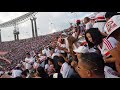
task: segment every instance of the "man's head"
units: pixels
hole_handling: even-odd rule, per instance
[[[63,57],[59,57],[58,60],[58,65],[61,66],[62,66],[62,65],[65,61]]]
[[[117,12],[106,12],[105,17],[107,22],[112,16],[117,15],[119,14]]]
[[[28,53],[30,52],[26,53],[26,57],[29,58],[30,58],[30,53]]]
[[[93,25],[95,22],[95,17],[91,17],[90,20]]]
[[[101,56],[95,53],[85,53],[81,55],[81,59],[79,59],[78,66],[78,74],[79,74],[81,78],[104,78],[104,61]]]
[[[72,29],[72,33],[78,32],[77,31],[77,27],[75,27]]]
[[[89,17],[85,17],[84,20],[84,22],[85,24],[89,22],[90,20],[90,18]]]
[[[29,70],[27,69],[25,70],[21,73],[22,78],[26,78],[28,73],[29,73]]]
[[[52,48],[55,48],[57,44],[57,42],[56,41],[52,42],[52,46],[51,44]]]
[[[53,48],[50,50],[50,54],[52,55],[55,51]]]

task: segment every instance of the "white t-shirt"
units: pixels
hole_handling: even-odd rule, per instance
[[[45,70],[47,70],[49,68],[49,64],[46,64],[45,66]]]
[[[33,57],[29,57],[31,58],[25,58],[25,62],[30,63],[30,64],[36,61],[35,60]]]
[[[60,50],[56,47],[55,49],[55,53],[60,53]]]
[[[114,71],[111,67],[105,66],[104,69],[105,78],[120,78],[116,75],[116,71]]]
[[[45,52],[47,57],[51,57],[51,54],[49,49],[46,49]]]
[[[36,62],[34,62],[33,67],[34,69],[38,68],[40,64]]]
[[[101,31],[99,32],[105,33],[104,28],[106,22],[98,22],[94,24],[93,27],[93,28],[97,28]]]
[[[60,47],[65,48],[66,48],[66,45],[65,44],[61,44]],[[66,53],[62,50],[60,50],[60,53]]]
[[[46,60],[48,58],[45,56],[40,56],[39,60],[41,61],[39,62],[42,62]]]
[[[62,73],[63,78],[67,78],[67,75],[69,71],[70,67],[68,64],[69,63],[64,62],[66,63],[63,63],[61,68],[60,71],[61,75]]]
[[[22,71],[20,70],[12,70],[12,78],[15,78],[21,76]]]
[[[32,50],[31,52],[30,50],[30,55],[33,57],[36,55],[34,50]]]
[[[2,71],[0,71],[0,75],[4,74],[4,72]]]
[[[86,28],[85,29],[87,30],[93,27],[91,22],[89,22],[86,24]]]
[[[81,29],[80,34],[84,34],[85,28],[83,24],[78,25],[80,26],[80,31]]]
[[[39,58],[41,63],[40,66],[43,67],[45,66],[45,60],[48,58],[45,56],[40,56],[40,58]]]
[[[28,69],[28,70],[32,68],[32,64],[31,66],[32,62],[34,65],[35,59],[32,57],[28,58],[25,58],[25,63],[26,61],[25,66],[25,68]]]
[[[107,38],[109,39],[105,38],[103,39],[102,46],[98,45],[98,49],[100,50],[102,55],[105,56],[103,55],[108,56],[110,50],[111,50],[116,47],[116,45],[118,42],[115,38],[111,37]]]

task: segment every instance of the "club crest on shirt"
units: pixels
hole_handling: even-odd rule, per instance
[[[110,32],[117,26],[113,21],[109,21],[108,23],[107,21],[106,27],[108,32]]]

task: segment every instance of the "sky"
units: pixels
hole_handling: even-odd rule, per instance
[[[87,16],[91,15],[94,12],[73,12],[75,13],[67,12],[39,12],[36,14],[37,20],[36,19],[38,33],[39,37],[40,35],[44,35],[59,31],[67,28],[70,26],[69,23],[69,22],[73,23],[76,21],[74,20],[80,19],[80,20]],[[32,36],[32,34],[31,21],[29,20],[23,23],[18,25],[19,31],[20,32],[19,37],[20,39],[31,38]],[[15,18],[25,14],[28,12],[0,12],[0,24],[8,21]],[[14,37],[13,32],[14,28],[13,26],[11,27],[1,28],[1,31],[2,41],[10,41],[14,40]]]

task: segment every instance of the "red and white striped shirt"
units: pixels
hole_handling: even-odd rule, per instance
[[[100,50],[102,55],[105,56],[103,55],[108,56],[110,55],[109,51],[116,47],[116,45],[118,42],[115,38],[111,37],[107,38],[104,38],[101,46],[99,44],[98,47],[99,51]]]

